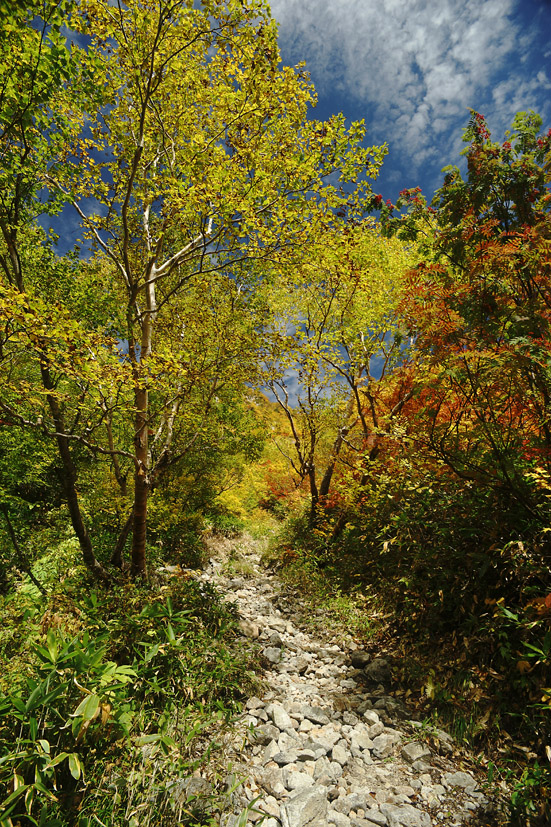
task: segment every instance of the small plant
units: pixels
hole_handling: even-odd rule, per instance
[[[536,761],[533,765],[526,767],[514,785],[510,803],[512,820],[514,825],[533,827],[544,827],[550,823],[551,815],[551,768],[541,765]]]
[[[213,813],[223,809],[221,771],[217,782],[217,751],[244,694],[256,688],[251,656],[243,647],[234,648],[236,613],[232,604],[222,601],[215,588],[192,579],[175,578],[159,592],[125,581],[106,591],[89,591],[83,596],[82,573],[75,572],[53,591],[45,605],[16,609],[13,600],[4,604],[4,616],[19,619],[11,628],[14,636],[23,615],[33,621],[28,643],[21,641],[16,662],[24,677],[12,676],[5,656],[4,694],[0,694],[0,819],[2,827],[37,825],[48,827],[153,825],[168,827],[178,822],[189,827],[213,823]],[[212,779],[212,791],[188,791],[185,783],[199,768]],[[10,651],[7,636],[3,652]]]
[[[0,709],[4,722],[0,735],[3,756],[0,760],[0,801],[5,818],[27,818],[30,823],[53,824],[51,818],[57,809],[60,790],[68,803],[76,799],[83,781],[86,755],[101,743],[128,733],[132,715],[121,701],[127,699],[127,685],[137,677],[133,668],[105,660],[105,644],[84,633],[80,638],[67,641],[50,631],[44,645],[35,646],[34,651],[39,660],[36,679],[28,679],[25,692],[0,695]]]

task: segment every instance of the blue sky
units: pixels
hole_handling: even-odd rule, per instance
[[[305,60],[320,99],[314,115],[320,119],[341,111],[350,119],[366,119],[368,145],[387,142],[390,150],[374,190],[394,200],[401,189],[420,185],[429,198],[442,181],[441,170],[447,164],[458,163],[470,107],[484,114],[494,137],[501,139],[517,111],[531,109],[541,114],[546,131],[551,125],[551,0],[351,0],[271,0],[272,16],[279,22],[279,43],[284,63],[293,65]]]

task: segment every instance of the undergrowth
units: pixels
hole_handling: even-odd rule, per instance
[[[188,827],[215,824],[227,801],[226,770],[217,750],[230,730],[231,717],[240,709],[240,701],[256,687],[253,654],[235,643],[235,610],[210,586],[192,578],[173,576],[155,587],[120,581],[106,591],[88,581],[85,571],[73,562],[70,575],[53,587],[47,597],[12,592],[3,598],[0,608],[0,717],[0,810],[2,827],[37,825],[41,827],[88,827],[94,825],[184,825]]]

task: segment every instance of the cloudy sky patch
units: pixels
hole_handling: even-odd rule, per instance
[[[382,180],[398,181],[402,172],[408,179],[400,181],[400,187],[417,185],[420,176],[429,189],[438,185],[440,168],[456,161],[461,145],[462,128],[466,125],[471,107],[485,114],[494,133],[500,138],[517,110],[533,108],[540,112],[547,127],[551,119],[551,3],[545,0],[375,0],[271,0],[272,13],[280,25],[280,44],[285,63],[306,62],[319,95],[320,117],[339,111],[354,119],[365,116],[370,143],[388,141],[391,151]]]

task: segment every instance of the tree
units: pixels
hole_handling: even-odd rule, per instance
[[[1,84],[0,90],[0,263],[2,278],[0,301],[3,325],[1,359],[7,375],[14,379],[11,344],[22,332],[28,357],[32,353],[40,382],[46,398],[63,469],[63,484],[74,528],[79,540],[86,564],[99,576],[104,576],[103,568],[96,561],[78,503],[75,468],[63,411],[56,394],[44,334],[49,328],[48,313],[40,320],[41,307],[33,307],[32,287],[29,293],[23,251],[30,243],[29,229],[40,212],[56,212],[61,206],[56,194],[43,198],[45,176],[49,174],[63,180],[67,147],[82,130],[87,106],[93,107],[101,87],[92,80],[96,66],[92,58],[76,46],[69,49],[60,31],[68,20],[73,4],[65,0],[44,0],[40,2],[2,4],[0,51]],[[56,331],[70,333],[66,318]],[[21,416],[13,418],[9,409],[6,415],[23,425]],[[3,397],[3,407],[10,401],[6,393]],[[58,315],[56,307],[51,307],[54,317]]]
[[[188,0],[134,0],[114,5],[103,0],[85,0],[75,8],[71,25],[92,37],[86,53],[66,48],[57,38],[58,16],[37,34],[31,16],[21,18],[26,40],[57,48],[67,65],[58,93],[53,79],[57,64],[45,66],[46,91],[32,100],[30,127],[26,111],[18,113],[17,156],[5,152],[4,184],[15,195],[5,211],[6,281],[2,310],[11,332],[6,353],[23,350],[36,362],[49,406],[49,422],[33,420],[55,438],[64,460],[66,489],[72,520],[87,564],[99,574],[79,501],[71,446],[81,444],[98,456],[109,457],[121,491],[126,487],[126,466],[131,463],[134,484],[125,489],[134,502],[120,540],[132,522],[132,572],[144,576],[148,494],[180,449],[173,450],[178,421],[191,440],[198,439],[218,388],[233,370],[242,381],[243,345],[254,343],[257,330],[243,322],[259,262],[271,260],[332,222],[337,208],[357,216],[361,197],[382,160],[384,148],[361,149],[362,123],[347,129],[341,116],[324,124],[307,120],[307,109],[316,99],[303,69],[280,68],[274,24],[259,0],[207,0],[199,5]],[[103,292],[117,303],[116,313],[75,324],[69,307],[51,307],[43,294],[38,302],[20,272],[20,232],[38,207],[40,189],[46,187],[52,210],[67,201],[78,211],[86,236],[96,248]],[[220,309],[231,306],[240,348],[230,348],[227,333],[209,343],[201,294],[212,296],[218,291]],[[209,355],[198,395],[193,364],[185,350],[203,337]],[[33,418],[22,413],[15,394],[6,409],[17,423],[31,427]],[[107,94],[94,102],[87,84],[90,78]],[[70,6],[49,4],[57,16]],[[203,407],[190,404],[190,386]],[[59,119],[47,120],[49,110],[60,111]],[[86,265],[79,271],[84,279],[92,271]]]
[[[380,392],[381,384],[406,357],[400,321],[397,311],[401,296],[403,276],[412,261],[411,255],[400,242],[383,238],[375,224],[369,222],[328,232],[303,252],[303,260],[275,281],[271,302],[272,321],[266,332],[266,383],[284,412],[291,430],[293,446],[287,456],[299,480],[308,479],[310,494],[310,521],[313,526],[318,519],[320,506],[327,500],[336,467],[340,464],[355,470],[360,487],[365,484],[391,419],[398,414],[405,400],[397,400],[387,411]]]
[[[151,394],[160,356],[163,318],[174,314],[183,293],[192,280],[211,279],[216,272],[224,274],[228,292],[249,278],[248,262],[275,256],[280,248],[302,243],[310,230],[308,224],[329,216],[329,211],[345,202],[352,211],[351,198],[323,180],[335,171],[343,183],[377,167],[383,152],[364,150],[357,145],[364,132],[358,123],[347,132],[342,117],[323,124],[306,121],[307,108],[315,99],[304,72],[280,68],[275,25],[259,0],[209,0],[198,6],[188,0],[134,0],[123,5],[88,0],[80,5],[83,24],[103,62],[105,82],[110,92],[109,106],[102,108],[77,152],[88,164],[69,189],[51,175],[51,186],[62,190],[78,212],[89,235],[111,263],[113,277],[125,302],[125,324],[119,335],[128,343],[128,358],[132,374],[134,422],[134,484],[132,573],[144,574],[148,491],[152,485],[149,433],[158,429],[152,417]],[[94,198],[97,206],[93,215],[86,214],[81,198]],[[168,433],[169,416],[160,426]]]
[[[410,204],[407,216],[389,221],[388,227],[403,237],[416,237],[424,232],[426,259],[411,273],[405,311],[421,359],[415,388],[424,416],[424,438],[432,450],[462,477],[505,489],[531,513],[537,513],[538,494],[534,494],[534,474],[548,478],[551,471],[551,434],[549,427],[551,376],[549,369],[551,308],[549,250],[551,235],[551,195],[547,189],[545,164],[551,147],[551,131],[540,136],[541,119],[533,113],[518,113],[504,143],[493,142],[483,116],[473,112],[464,138],[468,142],[466,179],[457,167],[447,167],[443,186],[428,209],[418,192],[404,192],[398,206]]]

